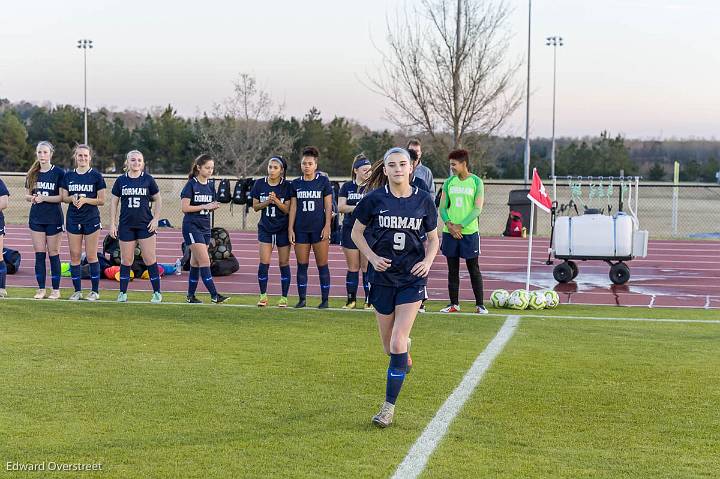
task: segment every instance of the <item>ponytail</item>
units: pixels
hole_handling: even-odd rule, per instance
[[[214,161],[210,154],[204,153],[198,156],[194,161],[188,176],[188,179],[196,178],[199,173],[199,169],[209,161]]]
[[[41,168],[40,161],[36,159],[28,171],[26,181],[26,188],[32,193],[35,188],[37,183],[37,179]],[[50,154],[51,158],[55,150],[54,146],[48,141],[41,141],[37,144],[36,149],[42,147],[46,147],[50,150]]]

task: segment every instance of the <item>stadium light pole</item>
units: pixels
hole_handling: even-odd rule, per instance
[[[559,36],[546,37],[546,46],[553,46],[553,92],[552,115],[552,129],[551,152],[551,177],[555,178],[555,152],[556,148],[555,141],[556,107],[556,85],[557,47],[563,46],[563,38]]]
[[[88,39],[81,39],[77,41],[77,48],[83,50],[84,64],[84,144],[88,145],[88,131],[87,108],[87,50],[93,48],[93,41]]]
[[[524,165],[524,184],[526,188],[529,181],[530,147],[529,131],[530,101],[530,78],[531,42],[531,34],[532,0],[528,0],[528,38],[527,61],[527,81],[526,104],[526,121],[525,142]]]

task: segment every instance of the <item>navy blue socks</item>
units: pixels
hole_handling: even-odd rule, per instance
[[[70,264],[70,270],[72,282],[75,292],[81,291],[81,271],[82,269],[80,265],[74,265]]]
[[[308,272],[308,264],[298,263],[297,268],[297,284],[298,294],[300,298],[304,300],[306,297],[307,286]]]
[[[346,281],[347,297],[349,301],[352,300],[352,301],[356,300],[359,278],[359,271],[348,271],[346,274]]]
[[[218,294],[214,283],[210,267],[200,267],[200,275],[205,286],[212,298],[215,298]]]
[[[318,267],[321,290],[322,300],[323,302],[328,300],[330,289],[330,273],[328,265]]]
[[[120,269],[120,293],[127,293],[128,286],[130,279],[130,275],[131,265],[125,265],[121,264]]]
[[[157,262],[147,267],[149,278],[153,288],[153,292],[160,293],[160,276],[158,267]]]
[[[402,353],[391,353],[389,366],[387,372],[386,395],[386,402],[393,404],[395,404],[403,383],[406,373],[408,358],[408,352]]]
[[[89,263],[89,267],[91,279],[91,288],[93,292],[99,293],[100,273],[100,265],[98,261],[93,263]],[[52,256],[50,259],[52,260]],[[55,289],[57,288],[52,287]]]
[[[49,256],[51,275],[52,290],[57,290],[60,288],[61,274],[61,263],[59,254],[53,256]]]
[[[280,266],[281,285],[282,291],[283,298],[288,296],[291,279],[291,272],[289,264],[284,266]]]
[[[261,295],[267,293],[268,274],[270,265],[263,263],[259,263],[257,276]]]
[[[46,289],[46,267],[45,263],[46,257],[46,252],[35,252],[35,274],[38,286],[38,289]]]
[[[188,290],[187,296],[194,296],[196,292],[200,276],[200,268],[192,266],[191,265],[189,273]]]

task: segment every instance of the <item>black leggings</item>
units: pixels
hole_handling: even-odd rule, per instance
[[[447,257],[448,271],[448,281],[450,304],[459,305],[459,291],[460,279],[459,275],[460,257]],[[483,287],[482,276],[479,268],[478,257],[465,259],[469,274],[476,303],[476,305],[483,305]]]

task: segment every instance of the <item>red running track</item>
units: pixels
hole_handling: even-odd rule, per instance
[[[720,241],[682,241],[662,240],[650,241],[648,257],[630,261],[631,279],[623,286],[613,285],[608,276],[609,266],[601,261],[579,262],[580,273],[574,282],[559,285],[552,277],[552,266],[545,263],[549,243],[547,239],[535,239],[534,243],[531,282],[531,289],[552,288],[559,292],[563,303],[631,306],[720,308]],[[483,237],[481,241],[480,267],[483,274],[486,301],[493,289],[503,288],[510,291],[524,287],[528,241],[520,238]],[[224,293],[258,294],[256,273],[258,260],[256,232],[231,231],[234,253],[240,264],[240,270],[231,276],[216,278],[217,289]],[[34,257],[29,229],[21,226],[7,226],[6,247],[19,250],[23,257],[20,272],[8,278],[8,286],[35,287],[34,268]],[[162,229],[158,236],[158,262],[173,263],[180,255],[181,232],[176,229]],[[345,262],[341,247],[333,245],[330,252],[331,296],[345,297]],[[428,283],[429,299],[443,300],[447,298],[447,269],[444,258],[439,254],[432,268]],[[186,292],[187,274],[163,277],[163,291]],[[280,294],[279,271],[276,263],[271,265],[268,290],[270,294]],[[461,299],[473,300],[468,277],[461,264]],[[310,295],[320,295],[316,270],[311,263],[308,291]],[[132,290],[151,290],[149,281],[137,280],[130,284]],[[100,289],[117,290],[117,282],[103,279]],[[62,261],[69,261],[67,242],[63,239],[61,250]],[[70,278],[62,278],[63,287],[71,287]],[[295,275],[295,259],[291,254],[291,266]],[[296,293],[294,275],[290,294]]]

